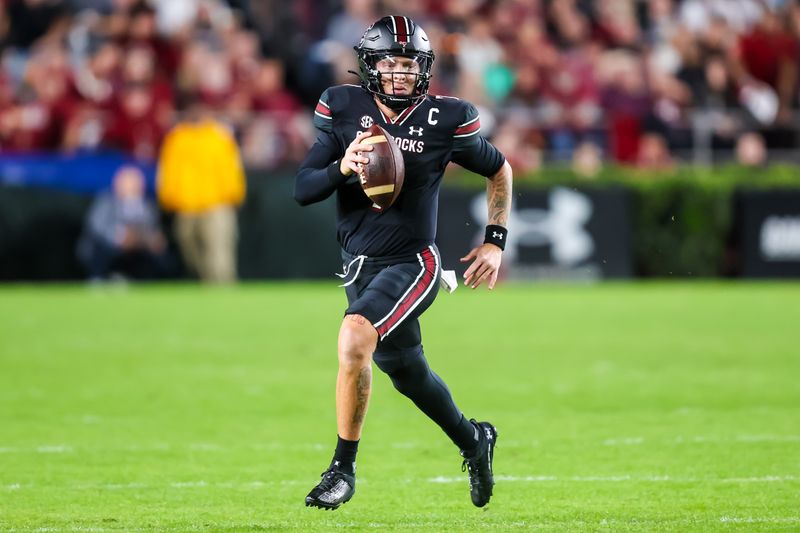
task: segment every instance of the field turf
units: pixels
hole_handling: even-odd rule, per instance
[[[329,461],[335,441],[334,394],[336,335],[345,297],[332,282],[316,284],[248,284],[230,289],[209,289],[189,285],[91,288],[80,286],[0,286],[0,531],[163,531],[334,530],[751,531],[800,530],[800,284],[672,283],[577,285],[505,285],[492,292],[461,289],[452,295],[442,294],[423,318],[424,345],[433,368],[445,378],[466,415],[491,420],[499,428],[495,496],[486,509],[472,508],[456,448],[377,372],[359,460],[357,496],[333,513],[304,507],[303,499]]]

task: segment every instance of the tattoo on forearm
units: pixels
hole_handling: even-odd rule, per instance
[[[512,198],[511,194],[512,182],[511,172],[507,170],[505,165],[487,184],[488,208],[488,216],[489,224],[494,224],[506,227],[508,221],[511,205]]]
[[[352,424],[361,425],[364,421],[371,389],[371,367],[362,368],[357,378],[356,405],[352,420]]]

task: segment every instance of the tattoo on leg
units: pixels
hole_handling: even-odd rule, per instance
[[[357,393],[356,404],[352,419],[352,423],[358,425],[362,424],[365,417],[371,386],[371,367],[362,368],[357,379]]]
[[[358,315],[348,315],[348,319],[355,322],[360,325],[364,325],[366,323],[366,319],[362,316]]]

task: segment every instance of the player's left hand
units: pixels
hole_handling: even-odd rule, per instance
[[[466,284],[474,289],[480,285],[484,281],[488,280],[488,289],[493,289],[497,279],[502,258],[502,250],[496,245],[489,243],[486,243],[474,248],[465,256],[460,259],[461,263],[472,261],[472,264],[468,267],[463,276]]]

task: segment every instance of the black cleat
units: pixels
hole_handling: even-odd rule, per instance
[[[494,483],[493,474],[493,457],[498,435],[496,428],[487,422],[477,422],[473,419],[470,420],[482,434],[478,449],[472,456],[467,456],[463,450],[461,454],[464,459],[462,466],[462,471],[468,471],[471,497],[473,504],[478,507],[483,507],[488,503],[492,495]]]
[[[322,473],[322,479],[317,486],[312,489],[305,499],[306,506],[310,506],[328,510],[334,510],[351,499],[355,491],[355,477],[344,473],[332,468]]]

